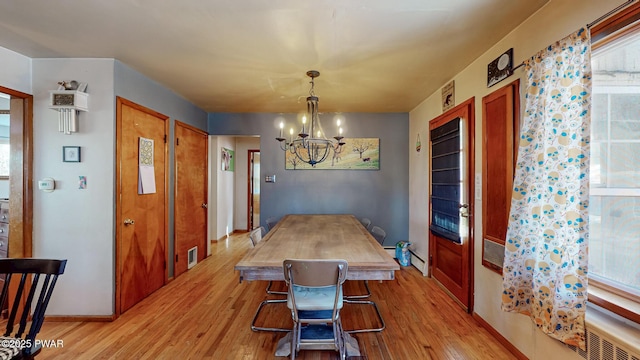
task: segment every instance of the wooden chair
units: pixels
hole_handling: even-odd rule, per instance
[[[331,350],[338,351],[341,359],[346,359],[346,349],[340,314],[343,304],[342,286],[347,277],[348,265],[346,260],[329,260],[325,259],[303,260],[288,259],[283,262],[284,277],[288,287],[287,305],[291,312],[294,324],[293,328],[291,348],[291,359],[295,359],[299,350]]]
[[[0,339],[0,359],[33,359],[41,351],[41,345],[36,342],[36,337],[40,330],[44,320],[44,315],[59,275],[64,273],[67,260],[58,260],[23,258],[12,258],[8,259],[0,259],[0,279],[3,283],[0,304],[4,309],[4,304],[8,300],[10,284],[12,289],[17,289],[14,296],[9,303],[9,309],[5,332]],[[30,315],[31,322],[28,332],[25,333]],[[25,295],[27,300],[22,304]],[[34,309],[32,315],[30,309]],[[13,328],[17,324],[17,329]]]
[[[287,332],[291,331],[291,329],[284,328],[262,327],[258,326],[255,324],[261,311],[264,306],[268,304],[285,303],[287,299],[284,298],[280,299],[266,299],[261,302],[255,314],[251,324],[251,329],[254,331],[264,331]],[[254,248],[262,239],[266,232],[263,226],[255,229],[250,232],[249,237]],[[269,295],[280,295],[285,296],[289,293],[282,291],[278,291],[270,290],[274,282],[270,281],[269,282],[266,289],[266,293]]]

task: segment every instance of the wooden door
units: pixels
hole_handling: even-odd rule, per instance
[[[248,225],[247,230],[250,231],[260,226],[260,150],[248,150],[248,175],[249,173],[248,180]]]
[[[166,136],[168,132],[168,117],[124,99],[117,97],[117,109],[116,186],[117,190],[116,211],[116,259],[117,263],[116,302],[116,315],[121,314],[165,284],[166,278],[168,203],[166,183],[167,165],[167,153]],[[139,151],[141,138],[153,140],[153,179],[155,183],[155,192],[139,194]],[[148,192],[151,187],[146,184],[144,192]]]
[[[430,121],[431,160],[430,169],[430,229],[429,233],[430,263],[430,273],[458,302],[464,309],[470,312],[472,308],[473,260],[473,232],[472,225],[473,203],[474,143],[472,134],[474,134],[474,100],[473,98]]]
[[[207,172],[208,166],[208,135],[203,131],[176,120],[175,133],[175,186],[174,225],[175,239],[174,276],[178,276],[188,269],[188,250],[197,246],[197,262],[203,260],[207,253],[207,192],[208,176]]]
[[[482,213],[483,232],[482,243],[482,264],[492,270],[502,274],[502,267],[504,259],[504,250],[513,186],[513,179],[516,162],[519,127],[519,79],[493,92],[483,98],[483,171],[482,192],[483,196]]]

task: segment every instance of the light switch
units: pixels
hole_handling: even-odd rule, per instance
[[[265,182],[270,183],[275,183],[276,181],[276,175],[268,175],[266,176],[265,177]]]

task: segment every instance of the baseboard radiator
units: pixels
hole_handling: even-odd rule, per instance
[[[418,269],[419,270],[424,274],[426,274],[427,270],[427,265],[425,261],[414,253],[413,251],[409,250],[411,254],[411,265]],[[385,246],[384,249],[388,254],[395,258],[395,247],[393,247]]]
[[[640,360],[640,351],[635,351],[627,347],[611,335],[601,332],[597,329],[591,329],[587,328],[587,352],[574,346],[567,346],[586,360]]]

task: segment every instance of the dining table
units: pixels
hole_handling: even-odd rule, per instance
[[[394,272],[401,269],[394,259],[375,239],[353,214],[289,214],[281,218],[273,229],[235,265],[234,269],[239,273],[240,282],[257,280],[284,281],[283,263],[284,259],[345,259],[348,263],[347,280],[394,280]],[[359,356],[359,349],[356,340],[346,333],[348,356]],[[276,354],[278,356],[288,356],[290,349],[290,340],[286,337],[280,340]]]

